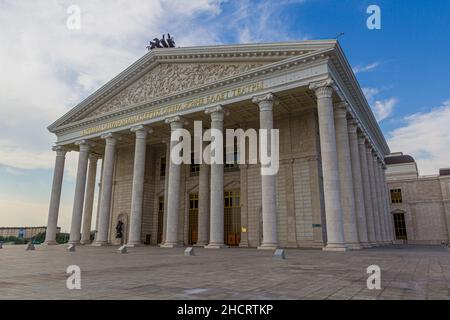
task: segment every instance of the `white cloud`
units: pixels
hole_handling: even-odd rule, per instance
[[[178,46],[205,45],[221,44],[223,38],[230,42],[246,42],[268,40],[272,41],[289,39],[287,22],[277,18],[275,14],[282,6],[303,2],[298,0],[275,2],[268,0],[260,1],[253,6],[247,1],[227,2],[228,13],[222,13],[224,0],[114,0],[104,1],[82,0],[75,1],[81,10],[81,30],[68,30],[66,23],[69,16],[67,10],[74,2],[66,0],[36,0],[30,1],[0,0],[0,9],[0,125],[2,132],[0,139],[0,164],[16,170],[27,169],[53,169],[55,155],[51,150],[55,137],[46,130],[48,126],[99,87],[146,53],[146,47],[153,38],[169,32],[174,36]],[[22,221],[39,211],[45,221],[48,199],[44,199],[40,209],[19,198],[14,202],[0,203],[0,217],[9,221],[13,218]],[[67,156],[66,165],[70,180],[76,172],[77,154],[72,152]],[[69,215],[63,212],[62,221],[69,221]],[[70,208],[72,204],[63,202],[61,207]]]
[[[358,65],[354,67],[353,68],[353,72],[356,74],[365,72],[369,72],[374,70],[380,66],[380,64],[379,62],[375,62],[367,65]]]
[[[380,122],[389,117],[392,113],[394,109],[394,108],[397,104],[398,100],[395,98],[390,98],[386,100],[377,100],[372,107],[374,111],[377,121]]]
[[[377,121],[380,122],[384,120],[390,116],[394,110],[394,109],[398,102],[398,99],[393,97],[388,99],[382,100],[377,100],[376,97],[379,93],[379,90],[376,88],[363,88],[362,90],[368,102],[371,107]]]
[[[388,136],[388,142],[390,147],[393,152],[400,151],[413,156],[418,163],[419,170],[421,174],[437,174],[439,169],[450,167],[450,99],[442,104],[443,105],[428,112],[417,113],[404,118],[406,124],[402,127],[392,131]]]
[[[113,0],[106,2],[81,0],[76,3],[81,9],[81,30],[70,30],[65,26],[69,15],[66,11],[72,3],[68,1],[56,0],[17,1],[5,0],[0,3],[0,57],[0,68],[2,75],[0,79],[0,125],[2,129],[2,136],[0,140],[0,164],[23,169],[49,168],[53,166],[54,156],[50,150],[54,136],[47,132],[46,127],[95,90],[144,54],[149,40],[167,31],[172,31],[180,36],[177,40],[178,44],[193,44],[193,37],[197,37],[196,42],[211,41],[204,26],[195,27],[192,22],[202,13],[211,18],[220,13],[220,0],[197,0],[185,1],[175,0],[141,1],[135,0],[132,5],[126,0]],[[183,30],[183,24],[188,27]],[[165,29],[169,24],[170,30]]]

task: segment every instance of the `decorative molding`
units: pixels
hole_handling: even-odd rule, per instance
[[[53,146],[52,148],[52,152],[53,151],[57,153],[57,156],[61,157],[65,157],[68,151],[69,152],[71,151],[67,148],[63,146]]]
[[[220,80],[224,78],[237,75],[264,65],[260,63],[219,63],[183,64],[165,63],[157,66],[131,85],[123,90],[113,98],[85,117],[88,118],[127,108],[129,106],[147,102],[153,99],[168,96],[175,93]]]
[[[156,53],[161,54],[160,50],[154,51],[131,66],[66,114],[47,128],[51,131],[58,134],[73,128],[135,111],[181,98],[185,98],[200,92],[216,89],[232,83],[237,83],[252,78],[303,64],[307,64],[320,59],[328,59],[328,55],[334,50],[335,41],[304,41],[300,43],[291,43],[292,46],[311,45],[314,49],[295,51],[290,51],[290,56],[275,55],[274,57],[285,58],[284,60],[273,62],[237,76],[226,78],[201,87],[183,91],[163,98],[155,99],[150,102],[129,107],[124,112],[110,112],[105,115],[82,120],[75,120],[87,111],[92,108],[116,91],[127,82],[135,78],[138,73],[146,70],[152,65],[149,61],[145,62],[146,59],[153,60],[158,60]],[[284,44],[276,43],[256,46],[252,45],[227,46],[227,50],[235,49],[242,51],[244,47],[252,46],[254,50],[258,50],[257,55],[251,56],[253,63],[255,57],[262,56],[271,56],[270,53],[262,51],[272,47],[280,47]],[[176,55],[173,59],[181,62],[185,62],[185,56]],[[317,47],[313,45],[315,43],[322,43],[322,45]],[[201,47],[204,49],[216,49],[212,47]],[[175,49],[173,49],[167,54],[173,54]],[[222,54],[216,58],[223,59]],[[193,55],[192,59],[199,58]],[[192,50],[200,48],[189,48]],[[220,63],[225,61],[219,60]],[[328,46],[323,44],[328,43]]]

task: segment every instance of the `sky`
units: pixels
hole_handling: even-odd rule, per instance
[[[0,226],[46,226],[55,154],[50,150],[56,138],[47,131],[46,127],[146,53],[149,40],[168,32],[174,36],[178,46],[208,45],[302,40],[338,38],[385,136],[392,152],[402,151],[415,157],[421,175],[437,174],[439,168],[450,167],[450,18],[450,0],[370,0],[233,0],[107,0],[0,0]],[[74,152],[67,155],[59,223],[63,230],[69,230],[72,209],[77,158]],[[366,11],[371,4],[380,7],[380,29],[369,29],[366,22],[373,14]],[[80,9],[80,29],[67,28],[74,16],[73,5]]]

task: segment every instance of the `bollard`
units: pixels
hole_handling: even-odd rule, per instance
[[[184,251],[184,255],[187,256],[194,256],[194,249],[193,247],[189,247]]]
[[[122,254],[126,254],[127,253],[127,249],[126,245],[121,246],[118,250],[118,253]]]
[[[283,249],[277,249],[274,254],[274,259],[282,259],[282,260],[286,259],[285,254],[285,250]]]

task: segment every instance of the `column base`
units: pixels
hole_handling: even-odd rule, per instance
[[[137,247],[141,247],[146,246],[141,242],[132,242],[125,244],[126,247],[131,248]]]
[[[248,248],[249,246],[248,242],[242,242],[239,244],[239,248]]]
[[[328,252],[345,252],[349,250],[345,244],[328,244],[326,247],[322,248],[323,251]]]
[[[264,243],[257,247],[258,250],[275,250],[279,248],[277,247],[279,247],[277,243]]]
[[[208,245],[208,243],[206,242],[199,242],[194,245],[192,246],[195,247],[204,247]]]
[[[360,244],[354,243],[347,243],[347,248],[350,250],[361,250],[363,248]]]
[[[361,243],[362,248],[364,249],[368,249],[372,247],[373,246],[369,243]]]
[[[46,241],[42,244],[45,246],[54,246],[59,244],[55,241]]]
[[[91,241],[89,240],[81,240],[80,243],[82,245],[87,245],[91,244]]]
[[[204,247],[204,248],[209,249],[217,249],[228,248],[228,246],[224,244],[209,244]]]
[[[93,242],[95,243],[91,244],[91,246],[96,247],[102,247],[109,246],[109,243],[107,242]]]
[[[161,243],[160,248],[176,248],[181,246],[177,243],[164,243],[166,244],[162,244]]]
[[[80,245],[80,241],[76,240],[77,241],[69,241],[68,244],[71,245]]]

